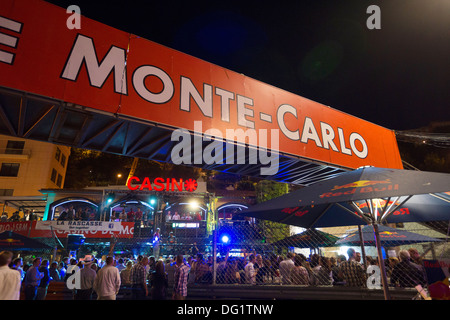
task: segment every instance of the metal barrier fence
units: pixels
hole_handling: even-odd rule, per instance
[[[104,239],[81,246],[77,255],[81,257],[97,250],[96,256],[106,255],[109,247],[115,256],[117,261],[121,258],[135,262],[138,254],[164,260],[169,278],[169,287],[173,284],[175,255],[182,254],[190,267],[189,286],[193,287],[197,285],[237,286],[242,285],[275,286],[328,287],[334,290],[341,290],[345,287],[356,287],[372,289],[380,289],[380,271],[374,239],[373,228],[369,226],[350,226],[314,229],[304,229],[287,225],[253,219],[246,221],[225,220],[220,220],[214,232],[209,234],[203,230],[167,229],[162,233],[158,247],[152,240],[154,232],[153,226],[135,226],[134,237],[117,241],[114,246]],[[442,280],[439,276],[450,277],[449,221],[437,221],[426,223],[405,223],[400,225],[380,226],[381,241],[389,286],[393,288],[413,288],[420,285],[430,291],[429,284]],[[430,274],[429,270],[436,266],[435,260],[442,263],[435,268],[439,273]],[[348,257],[353,251],[355,256]]]
[[[372,226],[355,226],[312,229],[307,230],[265,221],[222,221],[213,238],[212,247],[206,256],[200,257],[202,261],[191,261],[192,282],[222,284],[283,285],[324,286],[355,286],[365,288],[381,288],[380,271]],[[450,248],[448,245],[449,221],[426,223],[405,223],[401,225],[380,226],[381,241],[389,287],[415,288],[418,284],[425,288],[437,279],[430,279],[429,268],[425,268],[423,261],[437,260],[444,261],[440,268],[444,277],[449,277]],[[217,255],[215,263],[210,257]]]
[[[314,229],[304,229],[287,225],[253,219],[248,221],[221,220],[214,233],[208,237],[191,230],[178,233],[173,242],[169,244],[169,234],[163,235],[158,251],[149,243],[139,252],[166,261],[166,266],[172,265],[176,255],[183,254],[190,268],[189,284],[244,285],[289,285],[312,286],[331,286],[335,287],[350,286],[365,288],[380,288],[379,265],[372,226],[350,226]],[[448,264],[444,264],[450,261],[450,246],[448,245],[449,221],[426,223],[405,223],[400,225],[380,226],[380,235],[389,287],[413,288],[419,284],[425,288],[430,281],[429,276],[423,262],[434,260],[445,261],[441,269],[445,276],[449,276]],[[139,241],[136,237],[131,241]],[[355,256],[349,256],[353,251]]]

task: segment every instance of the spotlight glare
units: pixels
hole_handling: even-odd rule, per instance
[[[221,242],[225,244],[227,244],[230,240],[228,236],[227,235],[223,235],[221,238]]]

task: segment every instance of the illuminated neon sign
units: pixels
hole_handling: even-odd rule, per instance
[[[128,189],[133,191],[137,190],[142,191],[146,190],[147,191],[183,191],[194,192],[197,188],[198,185],[196,179],[188,179],[184,180],[182,179],[168,178],[164,178],[158,177],[152,180],[146,176],[142,181],[137,177],[133,176],[127,181],[127,185]]]

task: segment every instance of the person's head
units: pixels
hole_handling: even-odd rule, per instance
[[[0,267],[7,265],[9,265],[11,263],[13,255],[13,253],[9,251],[3,251],[1,252],[0,253]]]
[[[126,268],[130,269],[131,267],[132,269],[133,263],[130,259],[126,264]]]
[[[293,259],[294,255],[292,252],[288,252],[286,256],[286,259],[290,260],[288,259]]]
[[[355,250],[353,248],[349,248],[347,251],[348,259],[355,258],[356,254]]]
[[[262,256],[259,254],[256,256],[256,262],[259,264],[263,262]]]
[[[294,266],[302,266],[303,262],[303,260],[302,255],[296,255],[294,259]]]
[[[203,261],[203,254],[199,253],[197,255],[197,261]]]
[[[183,264],[183,255],[179,254],[181,255],[177,255],[176,257],[176,261],[177,265],[179,265]]]
[[[328,268],[331,267],[331,262],[329,258],[324,256],[320,256],[319,260],[319,264],[322,266],[324,266]]]
[[[53,269],[57,269],[58,265],[59,264],[55,261],[51,263],[50,268]]]
[[[399,261],[397,257],[389,257],[388,261],[390,265],[391,267],[392,265],[392,267],[396,265]]]
[[[42,259],[39,257],[38,257],[33,260],[33,264],[31,264],[35,267],[39,267],[41,264]]]
[[[49,265],[49,260],[45,259],[43,260],[42,261],[41,266],[46,267],[50,266]]]
[[[113,265],[115,261],[114,259],[115,258],[111,256],[107,256],[105,261],[107,265]]]
[[[165,273],[165,269],[164,262],[162,260],[158,260],[158,262],[156,264],[155,269],[156,273],[160,274],[164,274]]]
[[[256,256],[253,254],[252,253],[249,257],[249,262],[255,263],[254,262],[256,261]]]
[[[401,250],[399,253],[399,257],[401,261],[411,260],[410,259],[410,254],[408,250]]]
[[[23,261],[22,258],[18,257],[20,258],[15,258],[13,261],[13,263],[15,267],[21,267],[23,265]]]
[[[358,262],[362,261],[361,260],[361,254],[358,252],[356,252],[355,255],[355,260]]]
[[[140,262],[142,265],[147,266],[149,263],[149,258],[146,256],[144,256],[140,261]]]
[[[413,248],[409,248],[411,249],[408,249],[409,254],[411,259],[415,260],[419,260],[420,259],[420,255],[417,249]]]

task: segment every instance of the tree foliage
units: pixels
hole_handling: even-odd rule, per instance
[[[289,192],[289,185],[284,183],[266,180],[262,180],[256,184],[257,199],[257,203],[265,202],[266,201],[283,195]],[[267,243],[272,243],[290,236],[290,229],[289,225],[279,223],[265,220],[258,220],[259,229],[263,231],[263,236],[266,240]]]

